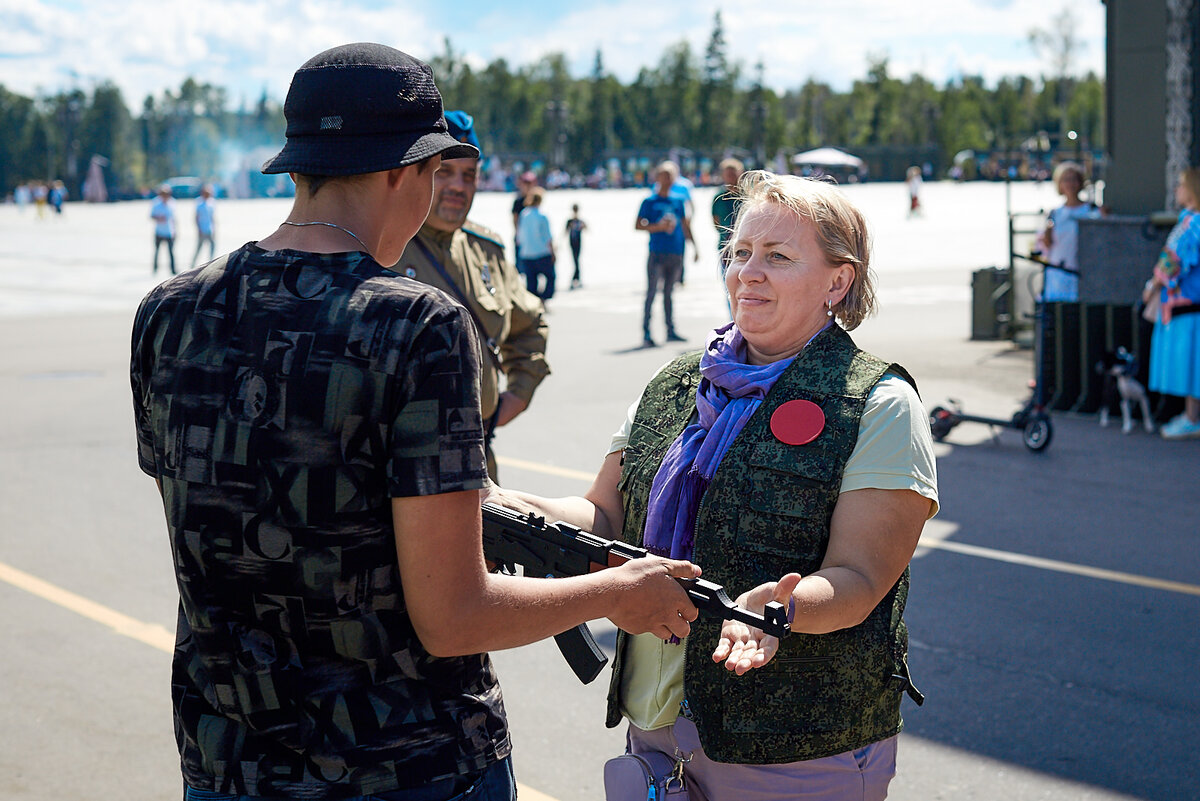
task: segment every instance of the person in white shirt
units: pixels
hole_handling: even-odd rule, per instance
[[[1079,289],[1078,236],[1080,219],[1100,217],[1101,212],[1093,203],[1082,201],[1081,194],[1086,185],[1086,178],[1083,168],[1075,162],[1064,161],[1055,168],[1053,178],[1059,194],[1064,197],[1064,204],[1050,212],[1038,240],[1044,260],[1050,265],[1046,267],[1042,300],[1047,301],[1077,301]]]

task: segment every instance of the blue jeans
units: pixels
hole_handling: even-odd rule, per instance
[[[516,801],[516,787],[510,757],[496,763],[477,776],[468,788],[462,790],[460,779],[447,779],[416,788],[396,790],[349,798],[344,801]],[[284,797],[269,797],[238,795],[194,789],[185,785],[185,801],[289,801]]]
[[[555,257],[550,255],[534,258],[522,258],[523,263],[527,289],[531,293],[544,300],[552,298],[555,292],[556,272]],[[544,278],[544,282],[540,282],[538,278]]]
[[[158,268],[158,256],[161,246],[165,244],[167,249],[167,253],[169,258],[169,268],[172,275],[177,274],[174,255],[174,237],[164,237],[155,235],[155,247],[152,273],[156,273]]]
[[[663,253],[650,251],[647,263],[647,288],[644,306],[643,327],[646,338],[650,338],[650,325],[653,304],[658,290],[658,284],[662,283],[664,316],[668,334],[674,333],[672,292],[675,285],[682,277],[684,257],[682,253]]]

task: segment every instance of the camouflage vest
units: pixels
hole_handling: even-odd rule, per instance
[[[731,597],[792,571],[806,575],[818,570],[824,557],[844,467],[857,441],[859,423],[868,393],[887,370],[912,380],[904,370],[857,349],[847,333],[835,326],[816,338],[784,372],[722,460],[698,509],[694,557],[708,580],[724,585]],[[721,621],[700,617],[686,641],[684,690],[707,757],[718,761],[745,764],[771,764],[819,758],[855,749],[897,733],[901,729],[900,698],[906,689],[919,704],[922,699],[907,677],[907,632],[902,620],[909,580],[908,569],[861,625],[823,635],[794,633],[785,638],[776,657],[767,666],[739,677],[712,662],[711,653],[719,638]],[[677,358],[652,381],[641,399],[624,456],[620,487],[625,507],[624,537],[640,545],[651,484],[668,447],[694,415],[700,353]],[[781,403],[798,398],[816,402],[825,413],[826,427],[812,443],[800,446],[783,444],[770,433],[770,416]],[[620,723],[618,702],[625,638],[620,634],[609,696],[608,727]]]

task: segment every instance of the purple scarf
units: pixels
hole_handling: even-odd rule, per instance
[[[732,322],[715,331],[700,361],[701,380],[696,395],[698,422],[689,425],[670,446],[652,482],[642,546],[653,553],[676,559],[691,559],[694,545],[695,521],[699,503],[725,453],[792,359],[784,359],[765,365],[747,365],[744,339]]]

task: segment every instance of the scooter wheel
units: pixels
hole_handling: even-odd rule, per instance
[[[943,407],[937,406],[930,413],[929,421],[932,436],[936,441],[941,442],[955,425],[955,421],[952,412]]]
[[[1050,443],[1053,436],[1053,428],[1049,417],[1043,414],[1036,414],[1025,424],[1023,431],[1023,441],[1027,448],[1034,452],[1043,451]]]

